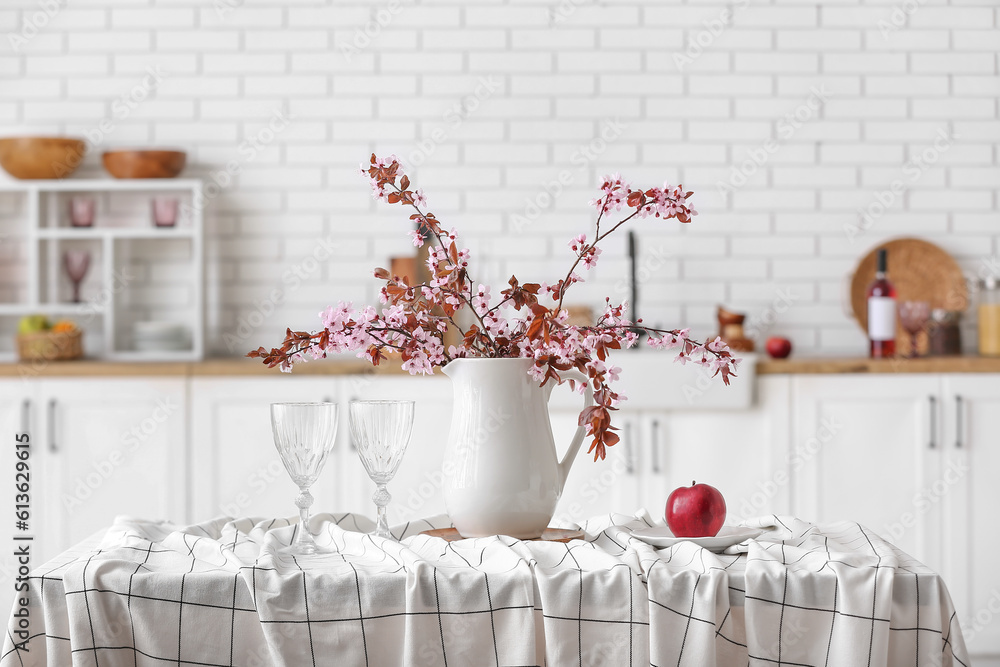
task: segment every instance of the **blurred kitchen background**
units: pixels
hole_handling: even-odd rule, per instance
[[[376,205],[356,167],[373,151],[400,156],[444,223],[455,226],[484,267],[477,280],[505,280],[509,275],[554,280],[570,255],[565,243],[593,223],[589,202],[603,173],[619,172],[636,184],[684,183],[701,215],[689,226],[648,220],[636,224],[641,313],[648,322],[689,326],[701,337],[717,332],[716,304],[747,313],[747,329],[760,340],[775,332],[790,337],[798,354],[865,354],[867,337],[845,310],[846,281],[860,258],[887,238],[916,235],[950,252],[970,279],[997,272],[999,12],[991,1],[702,3],[566,0],[510,2],[402,1],[354,3],[307,0],[7,0],[0,11],[0,129],[3,135],[60,134],[86,138],[89,152],[75,177],[104,176],[99,153],[118,147],[172,147],[188,152],[185,176],[205,179],[206,341],[208,354],[235,355],[279,340],[286,326],[314,328],[319,307],[338,300],[372,301],[376,287],[369,268],[413,251],[404,232],[408,223],[399,209]],[[610,239],[600,263],[576,295],[582,305],[600,306],[606,294],[628,295],[625,235]],[[149,302],[180,308],[195,295],[171,284],[185,266],[182,255],[176,267],[141,273],[132,287]],[[2,290],[24,288],[17,243],[0,243]],[[0,219],[19,216],[19,198],[0,194]],[[974,318],[965,317],[964,345],[976,349]]]
[[[81,167],[63,181],[18,181],[0,173],[0,360],[0,425],[5,433],[31,433],[36,565],[105,527],[120,513],[192,523],[218,516],[292,515],[294,489],[274,451],[267,414],[271,402],[400,398],[418,401],[414,435],[392,491],[391,524],[443,512],[441,459],[453,403],[449,379],[370,373],[364,362],[328,361],[281,374],[237,357],[260,345],[279,345],[286,328],[318,329],[320,310],[341,300],[375,304],[378,285],[371,268],[414,256],[406,211],[374,202],[357,166],[372,154],[397,154],[445,227],[457,227],[479,282],[556,281],[573,258],[567,241],[591,229],[601,175],[618,172],[637,186],[684,183],[699,214],[692,224],[637,219],[631,264],[626,234],[612,236],[570,305],[594,309],[639,290],[638,311],[648,324],[687,327],[700,339],[722,332],[741,347],[755,346],[730,388],[655,351],[615,355],[628,401],[615,417],[623,439],[599,465],[579,456],[556,514],[559,522],[646,508],[659,521],[668,492],[695,479],[723,490],[731,523],[763,514],[791,514],[809,521],[859,521],[945,575],[978,666],[1000,665],[996,509],[1000,504],[1000,308],[998,244],[1000,10],[992,0],[889,0],[869,2],[610,0],[5,0],[0,6],[0,137],[69,135],[87,144]],[[868,360],[866,296],[882,246],[901,300],[925,300],[932,308],[916,326],[921,359]],[[343,422],[335,453],[315,488],[316,511],[372,513],[371,488]],[[142,163],[180,176],[153,181],[110,178],[102,153],[151,148],[180,150]],[[577,427],[580,398],[561,388],[552,394],[552,422],[560,451]],[[17,158],[53,166],[41,145],[0,143],[0,163]],[[790,338],[790,360],[767,360],[766,340]],[[3,608],[17,563],[0,557]],[[72,341],[55,356],[85,360],[55,364],[50,339]],[[135,156],[120,153],[107,167],[118,172]],[[13,448],[4,445],[3,470],[13,470]],[[898,353],[911,352],[900,321]]]

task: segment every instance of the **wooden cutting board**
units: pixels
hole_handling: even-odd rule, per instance
[[[917,238],[899,238],[880,244],[869,251],[859,262],[851,280],[850,290],[852,311],[863,331],[867,332],[867,289],[875,277],[878,248],[885,248],[888,252],[888,277],[897,290],[897,302],[910,301],[928,301],[932,309],[938,308],[963,311],[967,309],[969,301],[966,279],[959,266],[949,253],[932,243]],[[904,357],[910,353],[910,336],[897,321],[896,353]],[[927,348],[927,336],[924,331],[918,334],[918,349],[925,355]]]

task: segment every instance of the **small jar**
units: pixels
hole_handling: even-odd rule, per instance
[[[1000,288],[996,277],[990,276],[979,284],[979,301],[977,311],[978,319],[979,353],[984,356],[1000,356]]]
[[[941,356],[960,355],[962,352],[960,323],[962,312],[942,309],[934,309],[931,314],[931,319],[928,329],[928,355],[933,356]]]

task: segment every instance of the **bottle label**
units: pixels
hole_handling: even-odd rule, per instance
[[[896,329],[896,299],[889,297],[869,297],[868,302],[868,336],[871,341],[887,341],[895,339]]]

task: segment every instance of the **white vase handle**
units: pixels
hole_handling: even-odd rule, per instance
[[[586,436],[585,426],[579,425],[569,446],[563,458],[558,465],[560,479],[559,483],[560,495],[576,456]],[[571,379],[581,383],[586,387],[584,395],[584,410],[594,404],[593,390],[589,382],[589,378],[577,370],[572,369],[565,371],[560,371],[560,375],[565,379]]]

